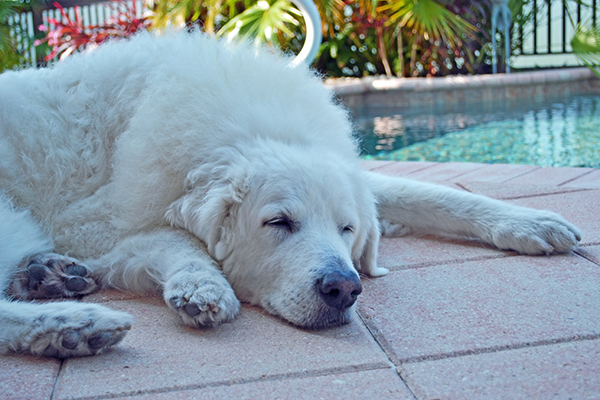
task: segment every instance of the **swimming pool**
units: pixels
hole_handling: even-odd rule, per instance
[[[570,97],[533,101],[523,101],[484,103],[466,107],[449,104],[428,107],[415,107],[404,109],[379,109],[357,114],[354,121],[357,134],[361,138],[364,157],[370,159],[405,161],[455,161],[493,163],[528,164],[544,166],[600,167],[600,95],[575,95]]]

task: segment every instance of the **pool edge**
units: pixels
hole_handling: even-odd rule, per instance
[[[434,78],[398,78],[372,77],[328,80],[324,83],[327,88],[333,91],[343,104],[353,111],[371,107],[385,107],[404,108],[418,106],[432,106],[453,103],[469,104],[483,101],[490,102],[530,99],[536,101],[551,97],[590,93],[600,93],[600,81],[589,68],[567,68],[505,74],[469,76],[453,76]]]

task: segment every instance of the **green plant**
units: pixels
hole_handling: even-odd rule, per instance
[[[596,25],[591,20],[576,24],[573,17],[573,12],[567,5],[566,0],[563,0],[565,5],[568,17],[572,25],[575,29],[575,33],[570,43],[574,54],[578,58],[580,62],[586,66],[600,79],[600,72],[595,68],[600,66],[600,27]],[[576,1],[580,5],[586,5],[580,0]]]
[[[246,38],[254,38],[255,43],[259,44],[266,43],[274,45],[281,45],[288,42],[297,35],[301,24],[302,15],[288,0],[259,0],[253,5],[247,8],[242,12],[232,18],[217,32],[217,36],[225,35]]]
[[[358,76],[383,73],[390,75],[436,74],[440,70],[449,70],[446,60],[450,55],[460,57],[464,40],[478,30],[468,21],[460,18],[448,8],[458,2],[430,0],[317,0],[316,4],[321,15],[324,40],[316,65],[322,71],[335,76]],[[254,37],[257,42],[264,42],[294,51],[300,48],[303,37],[301,16],[295,6],[285,0],[237,0],[156,0],[153,4],[153,29],[163,29],[170,25],[198,24],[206,31],[220,35]],[[404,60],[405,53],[409,53],[411,61],[407,69]],[[427,70],[417,70],[421,64],[427,64]],[[476,5],[478,0],[461,0]],[[461,69],[454,63],[450,69]],[[436,58],[439,66],[436,70]]]
[[[33,3],[29,2],[22,2],[18,0],[0,0],[0,72],[7,69],[17,68],[26,62],[26,56],[25,51],[29,48],[30,44],[28,38],[23,29],[18,23],[15,23],[14,18],[20,13],[30,10]]]
[[[600,65],[600,28],[588,25],[579,25],[573,38],[571,41],[571,45],[574,53],[581,62],[592,70],[595,75],[600,79],[600,72],[595,68]]]

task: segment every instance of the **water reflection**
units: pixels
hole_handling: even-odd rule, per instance
[[[586,96],[571,97],[563,100],[537,104],[518,104],[511,107],[497,107],[493,110],[473,107],[466,112],[450,110],[408,110],[366,115],[355,120],[357,131],[361,135],[364,154],[383,159],[450,161],[504,162],[543,165],[600,166],[600,96]]]

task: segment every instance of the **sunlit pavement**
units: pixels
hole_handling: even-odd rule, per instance
[[[62,360],[21,356],[0,356],[0,399],[316,399],[320,398],[367,399],[600,399],[600,170],[581,168],[542,168],[533,166],[472,164],[468,163],[364,162],[365,169],[437,183],[504,200],[516,204],[558,212],[583,230],[582,245],[571,254],[533,257],[500,251],[476,242],[440,240],[431,237],[382,239],[378,263],[392,270],[388,276],[374,279],[365,278],[355,317],[350,325],[322,331],[302,331],[256,308],[245,306],[237,320],[213,329],[196,330],[183,325],[178,316],[168,310],[159,297],[140,297],[117,292],[105,292],[83,299],[133,313],[137,322],[122,343],[101,356]]]

